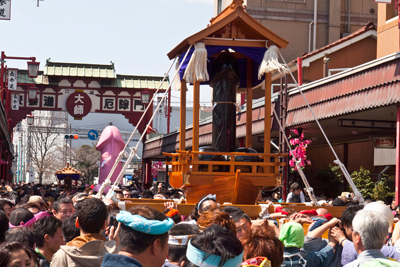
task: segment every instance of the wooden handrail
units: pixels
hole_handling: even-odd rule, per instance
[[[176,153],[169,153],[163,152],[164,155],[171,156],[177,156],[181,154],[189,154],[208,155],[225,155],[244,156],[257,156],[276,157],[283,157],[288,156],[288,153],[255,153],[235,152],[210,152],[190,151],[183,151],[177,150]]]

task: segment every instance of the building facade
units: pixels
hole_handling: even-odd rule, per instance
[[[289,42],[288,48],[281,50],[282,54],[288,62],[306,53],[309,53],[336,41],[358,30],[364,26],[370,21],[376,24],[377,20],[377,4],[370,0],[336,0],[334,1],[324,0],[244,0],[244,3],[247,7],[246,11],[254,18],[263,25]],[[229,0],[215,0],[214,9],[214,15],[216,15],[229,5],[233,1]],[[314,18],[317,18],[315,23]]]

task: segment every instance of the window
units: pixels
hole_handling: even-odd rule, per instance
[[[217,12],[218,14],[221,13],[222,9],[223,0],[218,0]]]

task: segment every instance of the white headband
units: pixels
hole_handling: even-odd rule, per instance
[[[168,244],[170,245],[187,246],[187,245],[189,241],[194,235],[180,235],[176,236],[170,235],[169,237]]]

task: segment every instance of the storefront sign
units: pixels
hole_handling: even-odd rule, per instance
[[[20,94],[18,93],[12,93],[11,96],[11,110],[19,110]]]
[[[395,138],[385,137],[379,137],[377,138],[372,138],[373,143],[375,148],[387,148],[385,149],[395,148]]]
[[[392,0],[374,0],[375,3],[380,3],[391,4]]]
[[[82,92],[75,92],[70,95],[67,99],[66,103],[66,107],[69,114],[73,117],[79,119],[84,117],[90,112],[92,105],[92,103],[90,97],[86,94]]]
[[[0,0],[0,20],[10,20],[11,6],[11,0]]]
[[[18,69],[8,69],[8,90],[15,90],[17,89],[18,75]],[[1,3],[1,0],[0,1]]]

